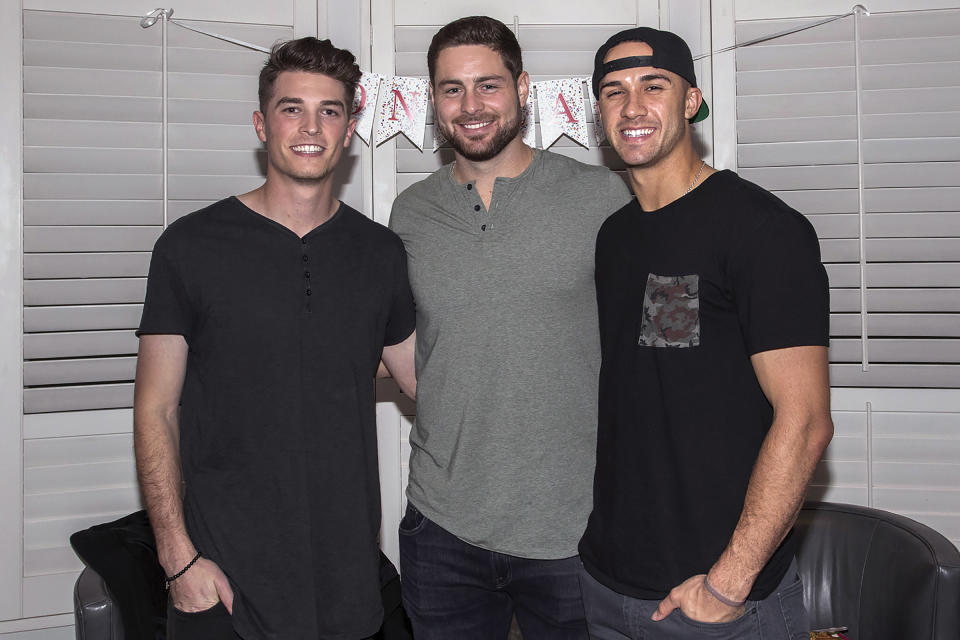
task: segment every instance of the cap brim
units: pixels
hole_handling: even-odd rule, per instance
[[[702,100],[700,107],[697,113],[689,120],[690,124],[699,122],[707,118],[709,114],[709,109],[705,100]]]

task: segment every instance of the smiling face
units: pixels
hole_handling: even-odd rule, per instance
[[[266,145],[268,164],[268,180],[285,178],[300,182],[322,181],[332,173],[343,151],[348,145],[356,123],[346,107],[346,90],[342,82],[322,74],[296,71],[284,71],[277,76],[269,102],[264,112],[254,112],[253,120],[257,135]]]
[[[640,167],[653,166],[669,156],[685,141],[690,144],[688,121],[696,112],[702,99],[699,89],[690,87],[688,83],[675,73],[652,67],[635,67],[609,73],[601,79],[599,91],[599,107],[606,136],[627,167]],[[626,42],[613,46],[604,58],[604,62],[632,56],[648,56],[653,53],[650,46],[642,42]]]
[[[519,135],[522,115],[521,105],[526,102],[529,80],[525,71],[515,81],[498,53],[485,45],[463,45],[445,48],[438,54],[431,94],[435,114],[441,131],[459,155],[471,161],[486,161],[496,156]]]

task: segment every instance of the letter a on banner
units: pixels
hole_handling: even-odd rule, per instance
[[[363,73],[360,81],[357,85],[353,105],[353,115],[357,120],[355,132],[368,146],[371,142],[371,136],[375,117],[378,92],[382,78],[379,74]]]
[[[543,148],[549,147],[562,135],[566,135],[583,146],[589,148],[589,142],[582,93],[582,82],[580,78],[568,78],[534,83],[537,93],[537,101],[540,118],[541,139]]]
[[[428,98],[428,80],[411,77],[398,77],[394,76],[384,83],[377,109],[376,118],[377,123],[376,144],[378,145],[389,139],[398,133],[402,133],[422,151]]]

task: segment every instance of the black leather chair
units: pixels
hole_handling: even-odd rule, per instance
[[[812,502],[802,508],[793,534],[799,538],[797,559],[804,586],[804,595],[814,629],[842,626],[850,627],[845,634],[851,640],[960,640],[960,552],[943,535],[924,525],[905,517],[876,509],[852,505]]]
[[[804,584],[806,602],[814,629],[841,626],[850,627],[845,634],[851,640],[960,640],[960,553],[942,534],[908,518],[880,510],[851,505],[812,502],[805,505],[800,514],[793,535],[798,537],[798,565]],[[74,589],[77,640],[125,640],[124,629],[118,609],[102,579],[89,567],[82,572]],[[390,599],[400,601],[398,594],[391,594]]]

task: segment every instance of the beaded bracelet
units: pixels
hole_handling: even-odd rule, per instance
[[[169,589],[171,583],[183,575],[186,571],[192,567],[201,556],[201,552],[198,550],[196,554],[180,571],[169,577],[165,576],[166,589]]]
[[[727,606],[734,607],[739,607],[745,604],[746,600],[737,602],[730,599],[718,592],[710,583],[706,575],[704,577],[704,588],[716,599]]]

